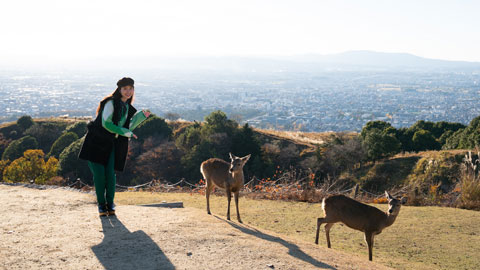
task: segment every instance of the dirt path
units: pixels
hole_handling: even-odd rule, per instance
[[[38,190],[30,188],[0,185],[0,269],[174,269],[354,269],[386,269],[386,267],[368,262],[365,258],[358,258],[348,254],[297,241],[266,231],[261,231],[249,226],[227,221],[220,217],[207,215],[201,210],[189,208],[175,209],[135,206],[117,206],[117,218],[98,218],[93,195],[59,189]]]

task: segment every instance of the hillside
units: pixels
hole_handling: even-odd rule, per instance
[[[98,218],[92,195],[59,189],[38,190],[29,188],[0,185],[0,209],[2,216],[0,227],[2,238],[0,245],[1,269],[250,269],[389,269],[386,267],[352,255],[290,238],[251,226],[226,221],[223,217],[206,215],[203,211],[190,207],[173,209],[127,205],[118,206],[117,217]]]

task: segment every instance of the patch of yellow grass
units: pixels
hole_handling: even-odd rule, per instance
[[[401,211],[395,223],[375,238],[374,252],[374,261],[398,269],[480,269],[480,233],[477,228],[480,223],[480,212],[452,208],[430,207],[407,207],[403,206]],[[316,223],[316,218],[323,216],[320,204],[264,200],[255,200],[241,197],[240,202],[240,212],[244,223],[279,233],[294,238],[313,243],[315,235]],[[198,208],[206,214],[206,204],[204,196],[196,194],[180,193],[118,192],[115,200],[119,204],[136,204],[155,203],[163,201],[183,201],[185,207],[191,207]],[[368,260],[368,251],[361,232],[350,229],[343,225],[335,224],[331,231],[332,248],[353,253]],[[222,196],[211,196],[211,210],[214,215],[226,216],[227,199]],[[326,246],[325,234],[322,226],[320,237],[320,245]],[[231,217],[235,222],[236,214],[233,199]],[[384,211],[388,205],[375,205]]]
[[[254,129],[258,132],[267,135],[273,136],[284,139],[290,140],[295,142],[300,143],[311,145],[319,145],[325,143],[330,136],[335,133],[331,132],[310,132],[292,131],[288,131],[270,130]]]

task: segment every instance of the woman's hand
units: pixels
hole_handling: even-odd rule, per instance
[[[146,110],[142,110],[145,116],[148,118],[150,115],[151,114],[150,111]]]
[[[134,134],[132,134],[132,137],[136,139],[138,139],[138,137]]]

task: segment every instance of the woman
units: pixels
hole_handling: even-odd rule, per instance
[[[81,150],[79,154],[79,158],[86,160],[93,176],[97,199],[99,216],[115,215],[115,207],[114,200],[116,181],[115,171],[123,171],[128,151],[128,141],[130,137],[137,139],[137,136],[132,132],[139,124],[150,116],[150,112],[143,110],[137,113],[137,111],[131,104],[134,98],[134,80],[125,76],[117,82],[117,88],[111,95],[104,98],[100,103],[97,109],[97,115],[96,119],[88,124],[88,130]]]

